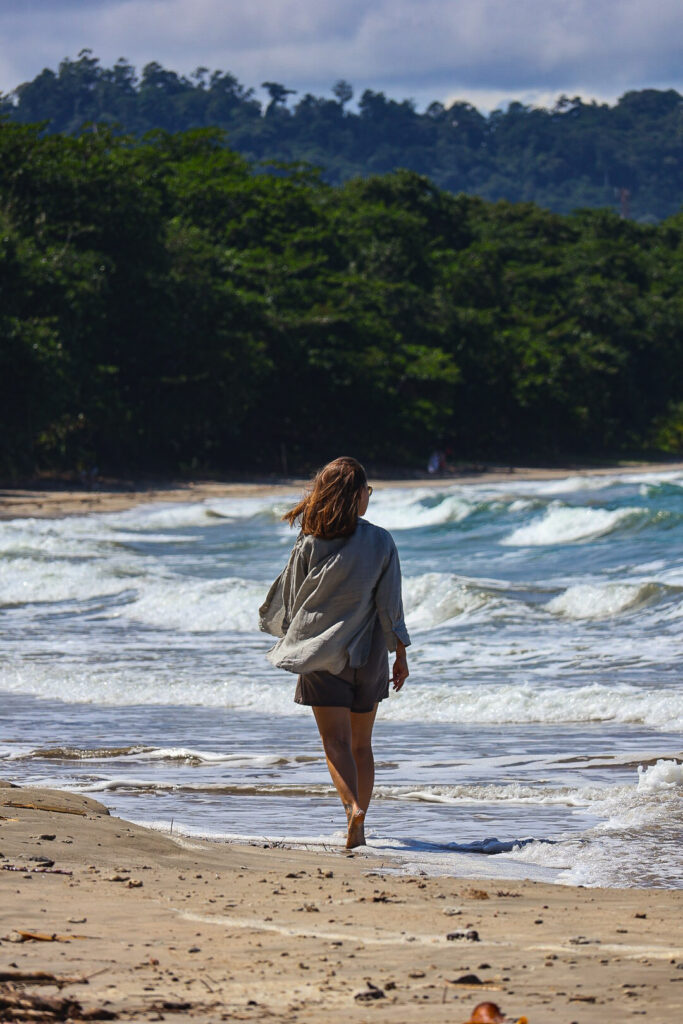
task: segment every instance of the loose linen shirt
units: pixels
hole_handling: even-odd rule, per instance
[[[397,639],[409,646],[410,639],[405,625],[401,593],[401,575],[398,554],[392,537],[386,530],[359,518],[356,530],[350,537],[327,540],[299,533],[286,567],[272,585],[260,610],[260,629],[280,638],[266,656],[274,665],[292,672],[303,673],[324,670],[337,675],[347,664],[354,669],[365,664],[369,656],[373,630],[378,616],[389,651],[395,651]]]

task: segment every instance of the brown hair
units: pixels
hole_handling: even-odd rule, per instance
[[[350,536],[357,527],[359,499],[362,489],[368,485],[364,467],[356,460],[350,457],[340,457],[327,464],[317,473],[300,502],[287,512],[282,518],[292,526],[299,520],[302,533],[326,539]]]

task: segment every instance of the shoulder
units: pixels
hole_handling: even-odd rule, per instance
[[[301,533],[295,546],[302,557],[309,558],[312,564],[316,563],[327,558],[338,551],[346,543],[346,538],[333,538],[329,539],[321,538],[311,534],[305,534]]]
[[[292,554],[298,553],[305,546],[306,536],[300,531],[297,536],[293,544],[291,551]]]
[[[385,529],[359,517],[357,531],[360,539],[374,547],[390,551],[395,549],[395,543],[391,534]]]
[[[289,555],[289,565],[291,566],[299,561],[302,557],[305,558],[310,549],[310,545],[306,544],[309,538],[300,531],[294,542]]]

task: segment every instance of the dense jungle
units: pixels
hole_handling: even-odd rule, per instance
[[[408,167],[379,174],[365,164],[331,172],[311,166],[321,155],[273,147],[238,153],[235,132],[221,127],[145,131],[157,119],[143,82],[131,87],[131,111],[147,110],[147,121],[129,119],[129,132],[98,118],[107,97],[80,111],[94,123],[82,128],[37,102],[21,112],[39,124],[22,124],[15,113],[0,120],[0,472],[7,478],[37,471],[67,471],[94,464],[111,473],[280,468],[303,469],[343,450],[384,465],[421,464],[434,446],[449,447],[454,459],[556,459],[681,452],[683,447],[683,213],[674,213],[655,223],[638,223],[606,208],[556,213],[536,203],[486,198]],[[270,110],[258,113],[259,132],[301,116],[273,98]],[[178,96],[205,98],[219,90],[215,79],[180,84]],[[538,115],[576,125],[583,117],[608,115],[581,109]],[[418,114],[401,104],[408,121],[431,118],[437,126],[447,114]],[[113,74],[94,67],[101,92]],[[197,118],[226,121],[207,105]],[[339,98],[332,102],[341,121],[350,120]],[[369,115],[361,100],[357,123]]]

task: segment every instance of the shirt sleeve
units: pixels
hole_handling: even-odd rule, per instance
[[[284,584],[288,566],[283,571],[273,583],[269,589],[266,599],[259,609],[259,629],[277,637],[283,637],[286,631],[285,624],[286,613],[284,599]]]
[[[375,603],[388,650],[392,652],[396,650],[397,641],[401,641],[405,646],[409,646],[411,641],[405,624],[401,590],[401,571],[398,553],[392,539],[390,555],[378,582],[375,592]]]
[[[291,599],[293,586],[297,581],[302,539],[302,534],[299,534],[290,554],[287,564],[281,573],[270,587],[264,602],[259,609],[259,630],[280,638],[285,636],[289,625]]]
[[[286,566],[270,587],[264,602],[259,609],[259,629],[279,638],[285,637],[289,627],[294,599],[308,572],[310,559],[305,547],[305,536],[300,532],[291,552]]]

